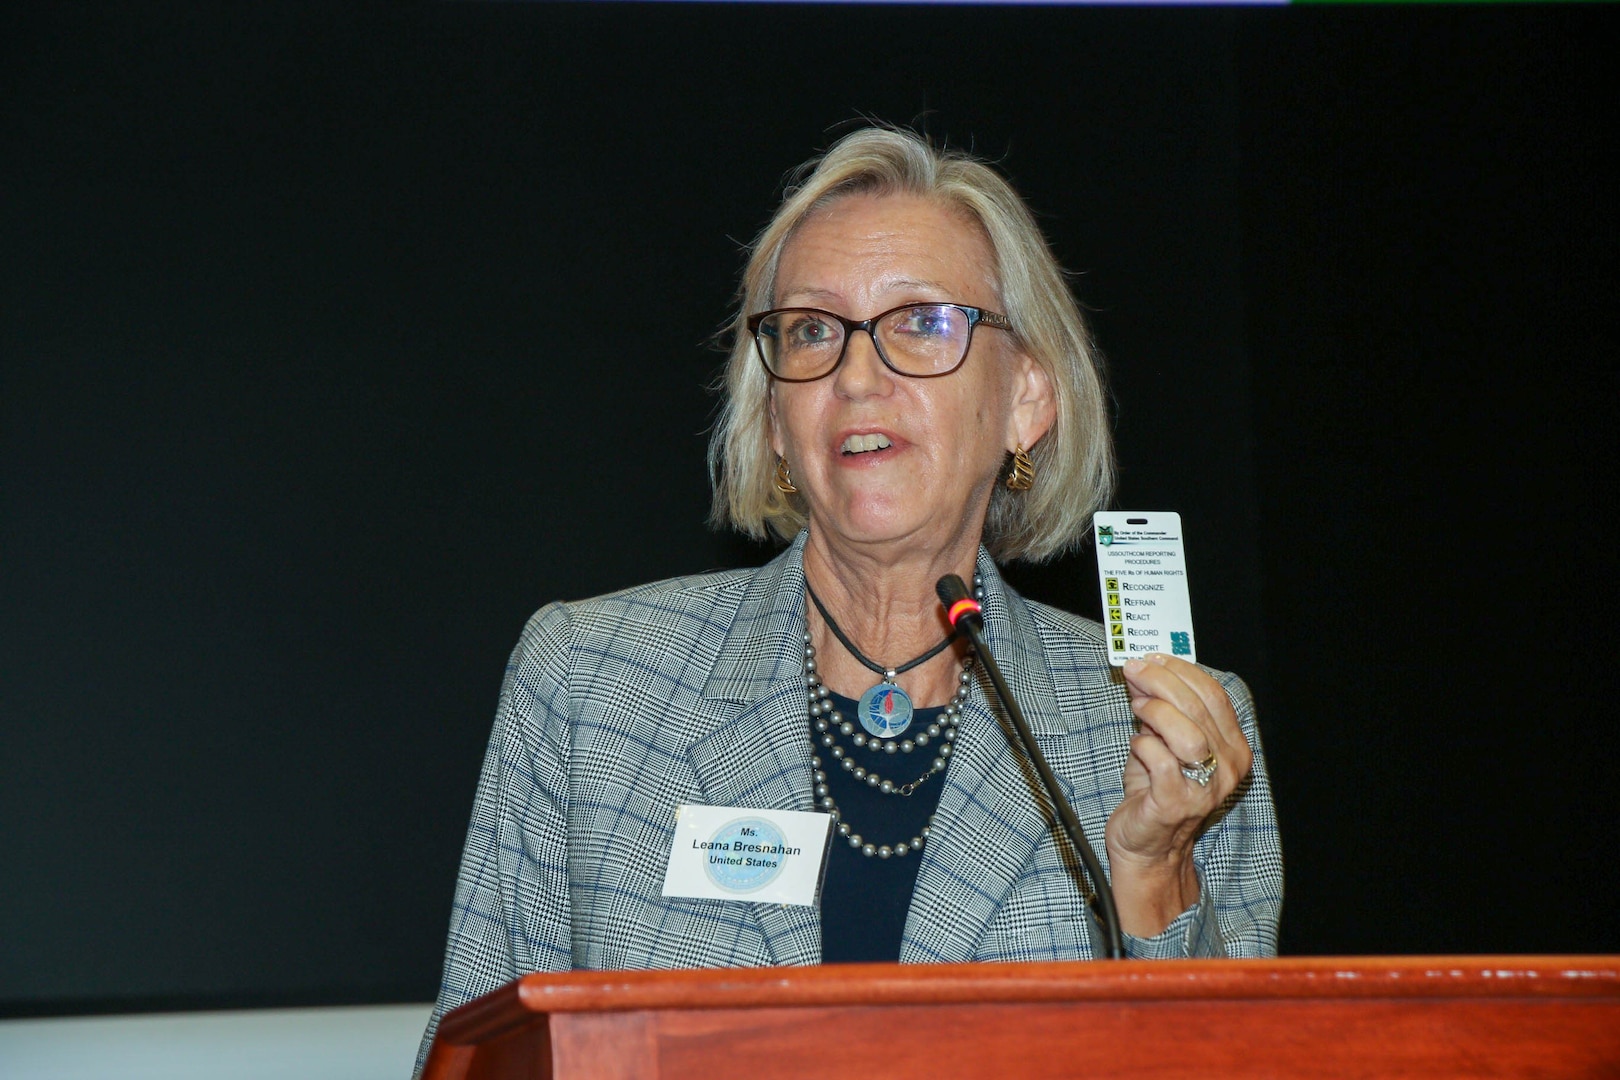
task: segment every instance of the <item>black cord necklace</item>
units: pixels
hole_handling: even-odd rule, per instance
[[[832,634],[858,662],[881,676],[881,680],[860,696],[856,712],[861,725],[873,738],[892,739],[903,733],[910,724],[915,710],[909,695],[896,682],[897,676],[930,660],[946,649],[957,636],[955,630],[928,651],[897,667],[886,668],[864,655],[843,632],[807,581],[807,593]]]

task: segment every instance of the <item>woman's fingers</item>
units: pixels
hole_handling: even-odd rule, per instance
[[[1201,761],[1211,753],[1219,754],[1225,747],[1225,742],[1216,731],[1213,722],[1195,720],[1169,701],[1157,698],[1143,698],[1133,702],[1132,709],[1142,725],[1143,733],[1155,736],[1174,755],[1178,762],[1191,764]]]
[[[1130,689],[1131,707],[1143,728],[1132,744],[1132,757],[1146,776],[1137,779],[1136,791],[1145,788],[1150,804],[1137,809],[1170,833],[1212,812],[1248,774],[1253,756],[1224,688],[1201,667],[1157,654],[1127,665],[1124,673]]]
[[[1204,670],[1191,663],[1155,653],[1144,660],[1127,663],[1124,672],[1130,691],[1133,711],[1144,724],[1151,726],[1186,763],[1202,761],[1209,753],[1238,752],[1232,763],[1247,771],[1248,746],[1225,689]]]
[[[1110,819],[1106,836],[1112,855],[1148,867],[1188,864],[1194,843],[1215,812],[1251,768],[1252,755],[1225,689],[1202,668],[1171,657],[1156,655],[1124,666],[1132,710],[1142,728],[1133,738],[1124,776],[1125,797]],[[1196,767],[1214,756],[1213,768],[1201,775]]]
[[[1197,665],[1171,656],[1155,653],[1145,658],[1143,681],[1155,687],[1154,696],[1169,697],[1192,716],[1198,708],[1221,729],[1225,739],[1242,738],[1242,732],[1230,699],[1222,685],[1205,670]]]
[[[1196,788],[1189,791],[1181,769],[1183,758],[1156,733],[1145,731],[1132,739],[1132,754],[1146,773],[1155,802],[1163,807],[1184,810],[1187,800],[1202,801]]]

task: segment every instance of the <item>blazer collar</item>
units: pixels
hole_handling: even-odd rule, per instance
[[[803,569],[803,551],[808,533],[803,531],[789,547],[750,578],[702,693],[705,700],[751,704],[786,683],[802,688],[803,670],[803,635],[805,631],[805,579]]]
[[[803,662],[804,606],[803,533],[793,545],[751,577],[703,690],[703,700],[714,722],[709,732],[688,747],[688,757],[709,805],[810,811],[814,809]],[[776,965],[818,964],[821,954],[820,909],[777,904],[749,903]]]
[[[983,677],[964,707],[952,761],[914,891],[901,952],[902,962],[963,962],[975,959],[989,924],[1053,827],[1037,779],[1010,744],[1010,733],[988,680]],[[1051,757],[1069,735],[1033,613],[1022,599],[1008,590],[989,555],[981,550],[976,568],[984,584],[985,637],[1044,754]],[[1089,840],[1101,841],[1101,823],[1086,822]],[[1073,802],[1072,784],[1060,776],[1065,796]]]
[[[1064,719],[1056,704],[1055,682],[1048,665],[1039,629],[1029,608],[1022,598],[1009,590],[988,552],[981,548],[975,569],[984,584],[983,615],[985,625],[984,636],[1032,730],[1037,735],[1055,735],[1066,731]],[[987,701],[993,698],[994,690],[985,678],[977,699]]]

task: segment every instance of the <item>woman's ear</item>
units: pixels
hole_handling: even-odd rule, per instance
[[[1050,429],[1056,418],[1056,404],[1051,377],[1044,367],[1020,350],[1015,361],[1015,378],[1006,449],[1011,452],[1016,445],[1030,450]]]
[[[778,457],[785,457],[782,440],[779,433],[775,381],[773,379],[768,391],[768,438],[773,451]]]

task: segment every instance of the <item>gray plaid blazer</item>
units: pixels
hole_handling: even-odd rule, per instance
[[[805,599],[801,538],[766,567],[670,580],[587,601],[552,604],[532,617],[509,663],[476,799],[455,896],[441,991],[434,1017],[529,971],[814,964],[820,961],[820,911],[815,908],[663,897],[661,889],[679,803],[813,810],[802,645]],[[1093,953],[1090,913],[1018,758],[980,686],[968,700],[905,926],[901,962],[1012,961],[1089,958]],[[979,554],[987,639],[1105,867],[1104,825],[1117,803],[1134,723],[1123,682],[1107,662],[1100,626],[1023,598],[1005,586],[988,554]],[[1234,676],[1219,673],[1255,752],[1253,773],[1196,848],[1202,900],[1154,939],[1127,938],[1135,957],[1275,954],[1283,868],[1266,770],[1248,689]]]

